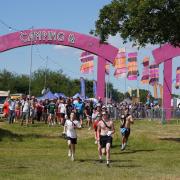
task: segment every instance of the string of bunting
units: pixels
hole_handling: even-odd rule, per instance
[[[149,84],[153,86],[159,82],[159,65],[158,65],[154,63],[153,64],[149,66],[149,75],[150,81],[149,79]]]

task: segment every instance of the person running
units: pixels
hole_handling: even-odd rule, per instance
[[[110,159],[110,151],[112,140],[112,134],[114,134],[115,130],[114,126],[113,121],[108,118],[108,114],[105,110],[102,114],[102,119],[103,120],[99,121],[97,131],[97,140],[99,141],[98,143],[100,144],[99,157],[100,162],[102,162],[102,155],[103,154],[106,154],[106,163],[107,167],[109,167]],[[102,152],[102,154],[100,153]]]
[[[130,125],[134,123],[132,116],[129,114],[129,108],[127,107],[125,107],[125,110],[123,115],[121,115],[121,123],[120,130],[122,135],[122,139],[121,150],[125,150],[127,143],[130,133]]]
[[[75,120],[75,112],[71,112],[70,117],[70,119],[66,119],[66,121],[64,127],[64,132],[66,132],[68,147],[68,157],[71,157],[71,160],[74,161],[75,155],[75,144],[77,144],[77,137],[76,128],[81,128],[81,125],[79,121]]]
[[[93,109],[92,117],[91,117],[94,130],[95,144],[97,144],[97,128],[99,121],[100,116],[101,118],[101,113],[96,110],[96,108]]]

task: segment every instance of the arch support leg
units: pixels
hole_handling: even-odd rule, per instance
[[[166,115],[166,120],[168,120],[168,122],[171,118],[171,102],[172,86],[172,59],[168,59],[170,60],[164,62],[164,75],[163,90],[163,108],[165,109]]]
[[[97,97],[95,98],[100,98],[98,97],[102,98],[103,102],[104,101],[104,97],[105,85],[105,64],[106,62],[104,58],[100,57],[98,57],[97,70]]]

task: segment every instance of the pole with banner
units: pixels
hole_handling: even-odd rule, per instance
[[[83,77],[80,77],[80,93],[82,98],[85,98],[85,81]]]
[[[97,92],[97,81],[94,80],[93,83],[93,92],[94,98],[96,98]]]

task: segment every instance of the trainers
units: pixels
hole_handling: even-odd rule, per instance
[[[122,152],[125,148],[124,144],[122,144],[121,149]]]
[[[74,161],[74,156],[71,156],[71,161]]]
[[[68,157],[71,157],[71,151],[69,149],[68,153]]]
[[[110,167],[110,165],[108,161],[106,164],[107,167]]]
[[[95,144],[97,144],[97,141],[95,141]]]

